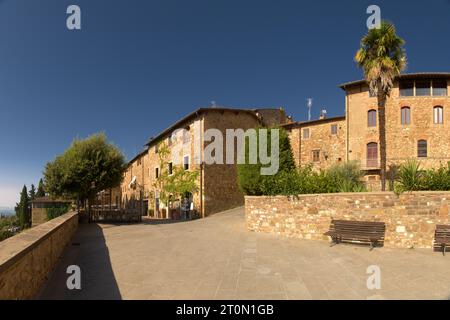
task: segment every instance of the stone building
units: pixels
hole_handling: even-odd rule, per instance
[[[33,227],[48,221],[48,215],[47,213],[50,208],[57,208],[66,207],[70,205],[71,201],[64,200],[60,199],[53,199],[49,197],[45,196],[46,197],[40,197],[35,199],[31,201],[31,221]]]
[[[115,204],[116,198],[121,197],[117,207],[121,208],[140,209],[143,215],[148,215],[158,218],[171,218],[173,211],[180,207],[179,201],[188,202],[189,211],[196,212],[199,216],[204,217],[214,213],[233,208],[244,204],[244,196],[238,187],[237,178],[237,168],[235,164],[204,164],[205,149],[212,140],[204,138],[208,129],[217,129],[225,138],[227,129],[240,129],[245,130],[261,126],[270,126],[281,125],[286,122],[286,116],[283,108],[261,109],[240,109],[217,107],[210,108],[199,108],[175,123],[153,138],[146,144],[144,149],[128,162],[123,181],[120,187],[107,192],[106,198]],[[167,145],[171,153],[171,159],[176,156],[185,170],[198,170],[199,174],[197,183],[199,192],[190,195],[188,199],[174,199],[169,204],[169,209],[159,198],[159,191],[155,185],[156,180],[163,170],[171,172],[176,164],[174,160],[168,159],[168,168],[160,168],[160,162],[158,150],[162,142]],[[226,159],[226,149],[224,140],[223,154]],[[234,149],[236,155],[236,144]]]
[[[450,87],[450,73],[416,73],[400,75],[396,80],[391,94],[386,103],[386,139],[387,167],[397,165],[409,159],[417,159],[423,168],[430,168],[446,164],[450,159],[450,98],[448,94]],[[366,171],[366,179],[374,182],[379,180],[380,163],[379,158],[379,132],[377,98],[371,95],[366,80],[360,80],[339,85],[345,92],[345,116],[336,118],[324,119],[307,122],[298,122],[285,125],[290,134],[292,147],[297,164],[301,165],[312,162],[315,168],[324,169],[337,162],[355,160],[360,162],[362,169]]]

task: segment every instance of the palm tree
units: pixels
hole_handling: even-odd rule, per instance
[[[397,36],[394,25],[388,22],[382,21],[380,28],[372,29],[361,39],[360,47],[355,56],[355,60],[359,67],[363,69],[371,94],[376,95],[378,102],[379,139],[380,147],[380,167],[381,189],[385,192],[386,172],[386,149],[385,106],[387,98],[391,92],[395,78],[406,68],[406,54],[403,48],[404,40]]]

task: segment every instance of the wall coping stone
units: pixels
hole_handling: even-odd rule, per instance
[[[0,243],[0,273],[7,269],[12,265],[23,257],[29,252],[38,246],[42,242],[48,238],[68,221],[78,215],[77,211],[72,211],[39,225],[26,230],[1,242]]]
[[[343,193],[329,193],[313,194],[287,195],[282,195],[270,196],[266,195],[258,196],[250,196],[246,195],[245,198],[253,199],[262,198],[285,198],[298,197],[300,198],[305,197],[324,196],[322,197],[349,196],[370,196],[372,195],[377,196],[381,195],[388,196],[394,196],[415,195],[419,195],[423,194],[426,195],[430,195],[434,194],[439,195],[448,194],[450,197],[450,191],[421,191],[405,192],[399,195],[393,192],[388,191],[384,192],[365,192]]]

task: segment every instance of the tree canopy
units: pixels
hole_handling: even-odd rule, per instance
[[[241,191],[247,195],[260,195],[265,194],[265,190],[266,186],[272,186],[283,179],[287,175],[285,174],[296,170],[295,163],[288,135],[284,129],[280,128],[276,128],[272,129],[268,129],[267,148],[268,153],[270,149],[271,135],[273,129],[279,130],[279,171],[274,175],[261,175],[261,167],[263,167],[258,154],[257,164],[249,164],[249,144],[246,142],[245,151],[245,164],[238,164],[238,183]],[[260,127],[256,131],[256,135],[258,148],[260,147],[259,134]]]
[[[46,190],[51,196],[72,199],[84,200],[92,198],[100,191],[118,186],[122,180],[125,163],[125,159],[121,151],[114,145],[108,141],[105,134],[101,133],[92,135],[83,140],[79,139],[75,139],[67,150],[46,165],[44,173],[45,185]]]

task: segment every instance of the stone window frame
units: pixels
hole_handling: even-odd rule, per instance
[[[311,135],[310,132],[310,128],[303,128],[302,131],[302,138],[306,140],[309,139],[310,139]]]
[[[159,173],[160,169],[159,167],[155,167],[154,170],[155,175],[155,179],[158,179],[160,175]]]
[[[312,150],[312,162],[320,162],[320,149],[314,149],[316,150]]]
[[[443,106],[438,105],[433,107],[433,123],[439,125],[445,124],[444,123],[444,110]]]
[[[402,106],[400,109],[401,113],[400,122],[402,126],[409,126],[411,123],[411,108],[408,106]],[[405,112],[407,114],[404,114],[404,110]]]
[[[421,139],[417,141],[417,157],[420,158],[427,158],[428,156],[428,141],[425,139]]]
[[[337,135],[338,133],[338,125],[336,124],[331,124],[331,135]]]
[[[369,109],[367,112],[367,126],[370,128],[376,128],[377,126],[377,110],[375,109]]]

